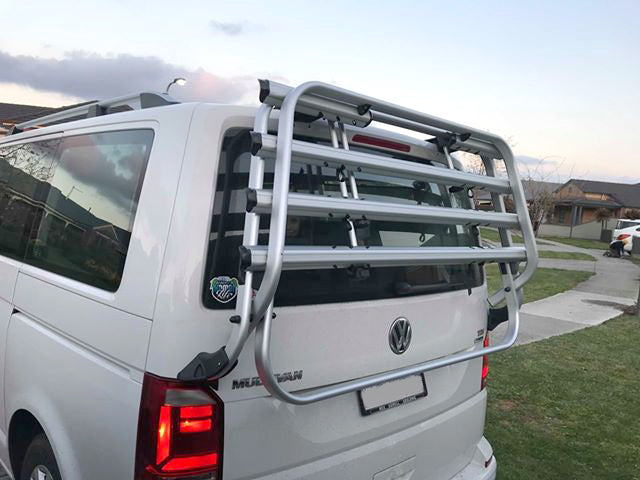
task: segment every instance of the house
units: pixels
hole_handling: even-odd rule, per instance
[[[13,125],[49,114],[59,110],[55,108],[29,105],[6,103],[0,103],[0,137],[1,137],[7,134]],[[65,109],[70,107],[61,107]]]
[[[87,104],[93,102],[84,102],[76,104],[59,107],[58,108],[38,106],[7,103],[0,103],[0,138],[9,134],[11,127],[17,124],[62,111]]]
[[[555,190],[563,185],[562,183],[528,180],[523,180],[522,182],[527,203],[529,204],[542,195],[552,195]],[[485,190],[475,190],[474,197],[477,208],[484,210],[493,210],[491,196],[490,192]]]
[[[549,223],[561,225],[579,225],[596,221],[597,217],[596,212],[600,209],[610,210],[612,218],[623,218],[629,215],[634,215],[634,210],[640,210],[640,184],[628,184],[575,179],[571,179],[555,191],[556,204],[552,214],[548,218]]]

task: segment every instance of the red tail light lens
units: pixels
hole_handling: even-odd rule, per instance
[[[617,240],[623,240],[630,237],[632,235],[628,234],[620,234],[619,236],[618,234]]]
[[[488,355],[484,355],[483,358],[482,368],[481,381],[481,389],[484,389],[486,387],[489,368],[488,359]],[[488,331],[484,339],[483,345],[485,348],[489,346],[489,336]]]
[[[145,373],[140,411],[136,456],[135,480],[145,480],[205,478],[219,480],[221,476],[222,443],[223,437],[223,403],[208,385],[185,384],[174,380],[164,379]]]

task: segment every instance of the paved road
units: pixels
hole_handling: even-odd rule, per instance
[[[523,344],[593,326],[620,315],[625,307],[634,304],[637,298],[640,279],[640,268],[628,260],[602,256],[603,251],[584,249],[553,242],[549,245],[540,245],[540,250],[549,250],[586,253],[592,255],[597,261],[588,261],[553,259],[540,259],[539,267],[590,271],[596,273],[590,279],[577,285],[574,289],[538,301],[525,304],[521,310],[521,327],[517,344]],[[506,330],[506,326],[502,325],[493,331],[493,338],[500,339]]]

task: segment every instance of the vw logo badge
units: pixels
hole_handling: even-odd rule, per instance
[[[411,341],[412,332],[410,323],[405,317],[398,317],[392,324],[389,333],[389,342],[391,350],[396,354],[403,354],[408,348]]]

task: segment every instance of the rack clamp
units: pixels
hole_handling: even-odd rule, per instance
[[[372,105],[370,104],[362,104],[357,106],[357,111],[359,115],[365,115],[371,111]]]
[[[247,248],[242,245],[238,247],[239,257],[238,277],[238,281],[239,285],[245,285],[245,274],[248,269],[252,264],[251,251]]]
[[[347,176],[345,173],[346,168],[343,164],[340,168],[336,168],[336,176],[338,181],[342,183],[342,182],[346,182],[347,178]]]
[[[445,146],[451,152],[451,148],[457,143],[467,141],[471,137],[470,133],[459,134],[453,133],[444,133],[427,140],[429,143],[433,143],[437,146],[440,153],[444,153]]]
[[[251,213],[255,207],[256,207],[258,202],[257,195],[257,191],[254,189],[250,188],[246,188],[245,190],[246,198],[246,211],[247,213]]]
[[[202,352],[198,353],[193,360],[178,373],[177,378],[184,381],[204,381],[213,378],[227,367],[230,362],[223,345],[218,351],[212,353]]]
[[[352,220],[355,230],[368,228],[370,224],[370,221],[363,214],[362,218],[358,219],[354,219]]]

